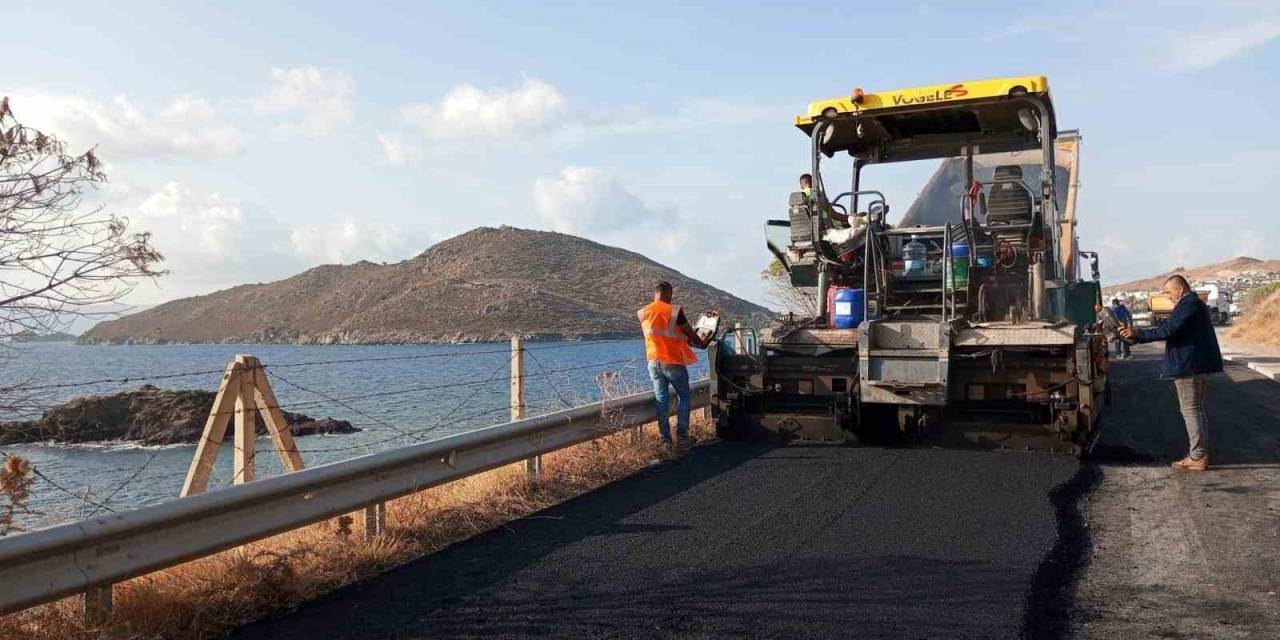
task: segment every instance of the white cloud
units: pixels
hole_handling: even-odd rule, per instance
[[[354,83],[351,77],[341,72],[320,69],[312,66],[273,69],[273,86],[267,94],[254,101],[254,108],[258,114],[278,117],[277,130],[286,133],[298,133],[315,136],[327,135],[352,121],[354,110]]]
[[[726,256],[719,246],[723,235],[696,232],[697,226],[689,223],[678,209],[646,202],[608,172],[595,167],[564,167],[557,175],[536,180],[533,187],[535,210],[541,220],[553,230],[585,237],[602,243],[635,251],[678,270],[723,282],[738,280],[741,264],[756,258],[745,251]],[[750,268],[745,272],[753,275],[745,280],[754,283],[758,269]]]
[[[170,272],[156,282],[163,292],[156,292],[144,284],[135,300],[157,297],[165,299],[200,294],[241,284],[282,279],[323,263],[350,263],[360,260],[389,261],[402,259],[415,248],[396,225],[345,217],[333,223],[290,224],[268,211],[240,199],[216,193],[202,193],[179,183],[171,182],[141,198],[131,216],[131,231],[153,233],[153,244],[167,257],[164,266]]]
[[[1245,53],[1280,37],[1280,19],[1260,19],[1234,25],[1207,29],[1198,32],[1171,34],[1165,37],[1161,47],[1166,55],[1163,67],[1167,72],[1178,73],[1203,70]]]
[[[632,250],[686,274],[751,297],[757,297],[760,271],[768,262],[768,255],[754,228],[748,230],[741,225],[722,225],[710,234],[705,222],[698,222],[695,213],[652,202],[638,195],[609,172],[597,168],[569,166],[554,175],[536,180],[533,186],[534,209],[542,222],[553,230],[585,237],[595,241]]]
[[[469,139],[502,140],[523,144],[536,137],[554,145],[572,145],[601,136],[666,134],[684,131],[700,131],[712,127],[737,127],[762,122],[772,122],[789,118],[793,107],[779,103],[765,104],[746,98],[705,97],[686,100],[661,111],[644,110],[624,102],[595,107],[570,108],[564,95],[551,83],[533,77],[514,89],[483,89],[467,83],[453,87],[439,101],[410,104],[401,107],[401,116],[413,133],[378,133],[378,141],[384,156],[390,165],[405,165],[426,156],[442,161],[452,161],[475,152],[477,148],[459,144]]]
[[[105,101],[90,97],[33,93],[13,96],[12,106],[19,120],[68,142],[73,151],[98,145],[100,155],[109,160],[137,158],[160,159],[181,157],[208,158],[234,155],[242,150],[245,136],[218,108],[204,99],[192,96],[176,96],[154,110],[143,109],[124,95]]]
[[[649,206],[607,173],[596,168],[571,166],[563,169],[554,177],[540,178],[535,181],[533,189],[535,208],[540,217],[556,231],[591,237],[613,237],[637,227],[666,227],[671,221],[673,213]]]
[[[335,224],[307,224],[294,226],[290,236],[294,252],[300,259],[333,263],[348,263],[364,260],[383,262],[403,259],[411,249],[405,236],[397,225],[375,222],[364,222],[348,215]]]
[[[269,213],[233,198],[216,193],[201,193],[176,182],[170,182],[143,199],[131,224],[134,230],[152,232],[154,245],[166,255],[166,267],[171,272],[161,284],[167,289],[172,285],[182,296],[194,290],[222,287],[286,275],[296,264],[286,226]]]
[[[514,136],[527,137],[543,133],[557,126],[566,111],[566,100],[559,90],[550,83],[530,77],[519,87],[512,90],[478,88],[470,84],[459,85],[448,91],[440,101],[407,105],[401,108],[403,119],[429,139],[440,140],[458,139],[475,136],[490,137]]]

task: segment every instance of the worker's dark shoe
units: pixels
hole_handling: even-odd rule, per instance
[[[698,439],[694,436],[684,436],[679,438],[678,442],[678,446],[682,449],[686,449],[691,448],[696,445]]]
[[[1173,468],[1178,470],[1195,471],[1203,471],[1207,469],[1208,465],[1208,457],[1207,455],[1197,459],[1190,456],[1171,464]]]

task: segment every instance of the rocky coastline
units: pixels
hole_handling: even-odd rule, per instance
[[[40,442],[50,442],[70,444],[111,441],[132,442],[145,445],[163,445],[193,443],[201,438],[207,416],[213,404],[215,393],[201,390],[163,390],[148,384],[136,390],[113,394],[82,397],[47,409],[39,420],[0,422],[0,445]],[[304,415],[285,411],[284,415],[291,434],[297,437],[320,434],[346,434],[361,431],[346,421],[329,418],[317,419]],[[255,431],[261,435],[266,433],[265,423],[259,415]]]
[[[312,346],[351,345],[437,345],[507,343],[514,335],[508,331],[491,334],[458,333],[439,335],[410,332],[373,332],[349,331],[306,334],[290,331],[273,331],[244,336],[231,336],[215,340],[180,340],[149,335],[100,337],[93,335],[81,336],[76,342],[81,345],[99,346],[108,345],[173,345],[196,344],[270,344]],[[635,332],[609,331],[586,333],[537,332],[520,334],[526,342],[595,341],[617,340],[641,337],[637,328]]]

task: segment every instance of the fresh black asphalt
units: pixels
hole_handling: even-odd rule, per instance
[[[1025,631],[1028,603],[1039,603],[1032,587],[1054,548],[1059,524],[1049,494],[1076,476],[1080,466],[1074,458],[1037,454],[911,449],[799,446],[776,448],[740,443],[716,443],[548,510],[306,604],[295,612],[243,628],[234,637],[244,639],[398,638],[1015,638]]]
[[[1168,463],[1187,454],[1187,438],[1172,381],[1160,379],[1161,351],[1157,346],[1144,345],[1134,348],[1134,359],[1115,364],[1112,379],[1114,402],[1108,409],[1108,426],[1099,440],[1100,458],[1104,462]],[[1280,389],[1277,383],[1236,363],[1226,362],[1226,373],[1210,376],[1208,384],[1206,410],[1210,424],[1210,442],[1213,465],[1274,464],[1280,461]]]

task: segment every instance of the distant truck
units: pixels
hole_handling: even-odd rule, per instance
[[[1229,294],[1220,290],[1216,284],[1209,284],[1203,286],[1201,290],[1197,291],[1208,306],[1211,314],[1213,324],[1218,325],[1226,324],[1231,320]]]
[[[1151,316],[1150,326],[1156,326],[1168,319],[1171,315],[1176,303],[1171,297],[1162,292],[1152,292],[1148,300]],[[1210,291],[1198,290],[1196,295],[1210,307],[1210,309],[1214,324],[1224,324],[1228,314],[1220,312],[1210,301],[1211,297]],[[1218,294],[1217,288],[1213,287],[1214,300]]]

